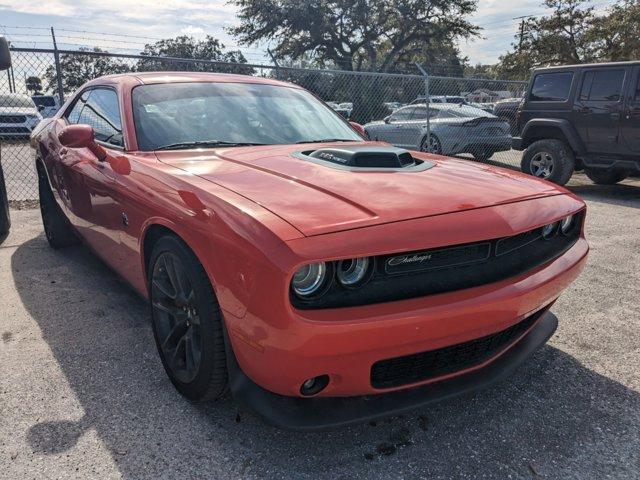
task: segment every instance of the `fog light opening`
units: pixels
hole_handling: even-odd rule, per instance
[[[322,375],[308,379],[301,384],[300,391],[301,395],[306,396],[311,396],[315,395],[323,390],[328,385],[329,381],[329,375]]]

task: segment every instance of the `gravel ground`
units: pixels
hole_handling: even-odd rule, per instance
[[[146,305],[82,246],[56,252],[47,247],[36,210],[13,211],[13,231],[0,248],[0,478],[10,478],[315,478],[348,479],[357,478],[640,478],[640,332],[638,327],[640,280],[640,181],[629,180],[615,187],[598,187],[577,175],[570,187],[589,203],[587,234],[593,249],[584,273],[553,307],[561,323],[557,334],[517,373],[491,390],[469,395],[385,421],[322,433],[302,434],[276,430],[238,409],[230,399],[203,406],[191,405],[177,394],[165,376],[155,350]]]

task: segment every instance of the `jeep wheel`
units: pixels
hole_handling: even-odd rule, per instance
[[[531,175],[551,181],[559,185],[563,185],[567,183],[573,173],[575,165],[575,161],[573,152],[564,142],[554,139],[544,139],[532,143],[525,151],[522,159],[521,166],[522,171]]]
[[[595,184],[602,185],[612,185],[617,183],[623,180],[628,177],[628,172],[624,170],[591,169],[585,169],[585,173],[589,179],[591,179]]]

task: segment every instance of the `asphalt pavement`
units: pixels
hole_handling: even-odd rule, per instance
[[[624,479],[640,477],[640,180],[628,180],[614,187],[594,186],[580,174],[571,183],[571,188],[588,202],[587,235],[592,247],[586,271],[560,298],[553,309],[561,324],[555,336],[509,379],[488,390],[424,408],[401,417],[320,433],[301,434],[278,430],[239,410],[230,398],[203,406],[192,405],[177,394],[165,375],[155,349],[147,306],[122,281],[82,246],[55,252],[46,244],[37,210],[12,211],[13,231],[0,247],[0,478],[216,478],[357,479],[382,478],[501,478]]]

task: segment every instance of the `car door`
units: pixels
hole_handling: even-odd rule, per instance
[[[623,110],[623,106],[625,81],[628,81],[627,68],[621,67],[588,68],[583,71],[580,89],[574,107],[581,129],[586,133],[585,138],[586,147],[589,152],[606,155],[620,153],[621,146],[619,142],[620,126]]]
[[[406,147],[409,143],[411,139],[406,135],[405,125],[410,119],[416,108],[415,106],[400,108],[392,114],[389,118],[386,131],[388,140],[387,141],[398,147]]]
[[[406,148],[419,149],[422,142],[423,132],[425,131],[429,108],[425,105],[419,105],[412,110],[410,118],[401,124],[401,145]]]
[[[58,151],[59,164],[62,170],[62,179],[60,193],[68,211],[68,216],[80,234],[95,251],[112,266],[118,262],[120,227],[122,223],[121,209],[114,197],[114,174],[108,161],[101,162],[86,148],[79,149],[67,148],[60,145]],[[63,124],[58,124],[57,128],[62,129],[64,125],[73,123],[90,125],[94,130],[96,141],[105,148],[108,156],[120,155],[123,145],[121,118],[116,90],[105,87],[96,87],[82,93]]]
[[[634,156],[640,155],[640,67],[634,67],[633,71],[632,80],[628,89],[627,100],[621,121],[620,130],[620,135],[622,142],[622,153]]]

